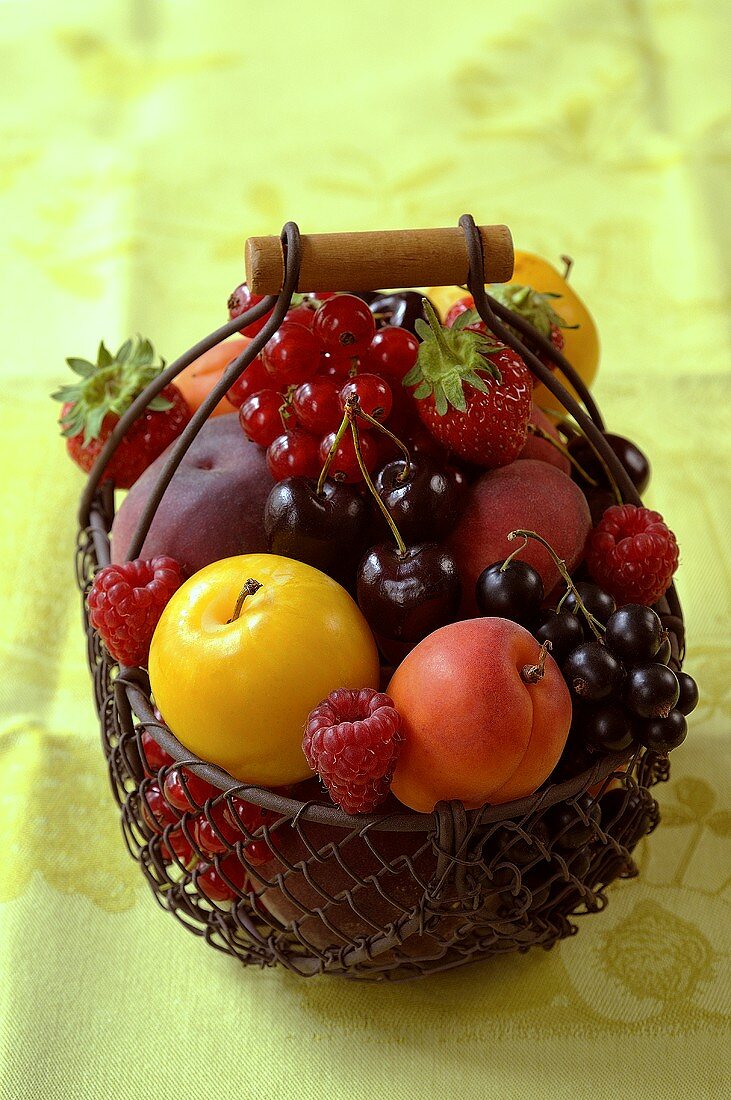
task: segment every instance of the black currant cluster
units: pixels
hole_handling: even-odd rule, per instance
[[[613,597],[590,582],[572,583],[556,609],[543,608],[544,589],[541,577],[533,567],[516,557],[488,566],[477,579],[476,600],[482,614],[506,617],[529,629],[539,643],[551,642],[551,654],[560,666],[573,698],[574,714],[568,749],[575,767],[589,766],[592,754],[622,752],[636,742],[662,755],[682,744],[687,732],[686,716],[698,705],[698,691],[694,680],[684,672],[675,673],[667,664],[671,655],[670,644],[659,617],[651,607],[630,603],[617,609]]]

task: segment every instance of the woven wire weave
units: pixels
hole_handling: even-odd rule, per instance
[[[539,945],[546,948],[578,931],[577,917],[603,909],[609,883],[638,873],[631,853],[640,839],[656,827],[660,813],[649,788],[669,777],[668,758],[642,749],[600,758],[583,774],[552,783],[520,801],[467,812],[459,801],[439,803],[431,815],[407,811],[392,799],[377,814],[350,816],[327,802],[313,782],[307,801],[241,784],[218,768],[190,755],[153,711],[146,672],[116,666],[87,620],[85,598],[96,571],[109,562],[109,534],[114,514],[114,488],[102,478],[105,456],[82,501],[76,577],[83,596],[88,659],[112,790],[120,809],[123,835],[130,854],[138,862],[158,903],[211,945],[249,965],[282,965],[303,976],[326,972],[360,979],[403,980]],[[174,811],[174,823],[161,830],[144,810],[150,787],[181,766],[212,783],[220,793],[186,812]],[[192,821],[202,813],[220,841],[221,853],[212,862],[235,896],[231,902],[212,902],[196,880],[210,859],[198,845]],[[535,357],[496,316],[478,278],[469,280],[478,311],[500,338],[530,359]],[[673,644],[672,666],[679,669],[683,651],[683,625],[677,597],[672,589],[660,612]],[[153,774],[147,764],[141,737],[146,730],[175,762]],[[288,278],[280,299],[288,302],[297,277],[297,232],[286,226]],[[462,218],[472,272],[482,271],[474,222]],[[589,396],[581,393],[606,461],[611,465],[600,416]],[[240,799],[262,808],[261,824],[251,830],[237,811]],[[181,830],[195,856],[182,863],[170,842],[172,830]],[[540,340],[506,310],[498,314],[540,349]],[[227,388],[250,360],[245,354],[230,367],[218,389]],[[270,859],[254,862],[247,855],[254,840],[268,845]],[[576,403],[544,367],[569,412],[576,414]],[[639,499],[621,467],[623,496],[636,504]],[[137,543],[142,542],[158,499],[141,522]],[[166,377],[200,349],[204,341],[165,372]],[[224,812],[229,826],[224,835],[219,826]]]

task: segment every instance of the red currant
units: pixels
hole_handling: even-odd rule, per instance
[[[286,320],[287,323],[291,322],[303,325],[304,327],[311,328],[314,321],[315,309],[305,303],[303,303],[287,311]]]
[[[163,858],[172,861],[173,854],[176,856],[179,862],[186,866],[191,864],[195,855],[192,845],[184,833],[181,827],[176,827],[168,832],[166,840],[161,843],[161,851]]]
[[[322,348],[319,339],[312,329],[286,320],[263,348],[262,357],[266,369],[279,386],[297,385],[314,376],[319,368]]]
[[[317,377],[311,381],[305,382],[296,389],[293,396],[293,408],[299,424],[306,430],[322,434],[336,428],[342,418],[338,386],[327,377]]]
[[[391,412],[393,401],[391,389],[387,382],[375,374],[362,374],[354,377],[340,390],[340,403],[343,410],[348,397],[352,395],[358,396],[362,410],[369,415],[381,421],[386,420]]]
[[[173,758],[159,746],[157,742],[149,732],[146,730],[141,733],[141,740],[144,757],[143,764],[147,764],[145,770],[147,775],[151,777],[155,777],[161,767],[165,767],[173,763]]]
[[[239,830],[228,820],[225,803],[219,803],[212,806],[207,814],[200,814],[193,823],[193,832],[198,846],[207,859],[211,859],[216,855],[227,851],[237,842],[242,839]]]
[[[319,376],[332,378],[334,380],[343,382],[359,369],[362,362],[361,358],[356,356],[340,355],[327,353],[322,356]]]
[[[316,478],[319,474],[321,467],[319,456],[317,437],[304,431],[288,431],[276,437],[267,449],[267,465],[276,482],[288,477],[305,477]]]
[[[318,309],[314,321],[313,330],[319,337],[326,351],[351,351],[354,355],[368,347],[375,333],[375,321],[369,307],[360,299],[350,294],[339,294],[325,301]]]
[[[395,327],[385,327],[376,333],[368,349],[368,367],[376,373],[400,382],[416,362],[418,352],[419,342],[415,336],[406,329]]]
[[[231,805],[226,807],[225,815],[229,823],[236,824],[240,827],[238,839],[246,839],[246,834],[243,830],[250,834],[254,834],[264,823],[271,824],[281,816],[272,811],[265,809],[237,796],[232,796]],[[289,794],[288,790],[280,793]]]
[[[271,379],[263,364],[261,357],[257,356],[227,392],[226,396],[228,400],[234,407],[239,408],[252,395],[266,389],[271,388]]]
[[[166,826],[176,824],[179,819],[179,815],[166,799],[158,783],[154,782],[147,785],[146,789],[141,793],[140,804],[140,811],[145,822],[153,832],[161,833]]]
[[[209,798],[214,797],[220,792],[209,783],[186,768],[178,768],[169,772],[165,778],[163,786],[163,790],[165,797],[172,806],[181,811],[195,811],[202,807]]]
[[[228,306],[229,317],[233,319],[241,315],[246,311],[263,300],[263,296],[252,293],[246,283],[242,283],[229,295]],[[262,330],[265,324],[272,314],[273,309],[257,321],[253,322],[240,330],[242,335],[252,337]]]
[[[248,397],[239,410],[239,419],[244,432],[249,440],[263,447],[267,447],[283,431],[283,423],[281,413],[283,399],[275,390],[267,389]]]
[[[219,860],[220,873],[213,863],[209,864],[201,864],[198,871],[195,875],[195,881],[198,889],[212,901],[221,902],[229,901],[236,897],[237,893],[243,891],[246,881],[246,871],[235,853],[231,853]]]
[[[328,472],[328,476],[333,479],[352,483],[356,483],[362,480],[362,474],[357,459],[351,434],[347,433],[341,439]],[[365,465],[369,472],[374,469],[379,457],[378,446],[368,433],[359,430],[360,449]],[[331,432],[321,440],[319,455],[324,464],[335,438],[336,432]]]
[[[244,849],[244,858],[253,866],[260,866],[267,862],[273,858],[273,852],[267,843],[263,840],[257,840],[246,845]]]

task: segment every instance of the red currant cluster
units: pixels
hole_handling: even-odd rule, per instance
[[[140,808],[143,819],[152,833],[160,837],[160,853],[166,863],[178,862],[188,869],[193,869],[198,888],[213,902],[231,901],[246,886],[246,870],[233,847],[242,843],[245,860],[253,867],[262,866],[274,857],[265,839],[258,837],[247,841],[247,835],[255,834],[264,824],[272,825],[278,816],[238,797],[207,803],[220,798],[221,792],[188,768],[174,766],[173,758],[160,747],[146,730],[141,737],[147,779],[140,789]],[[167,769],[161,784],[158,780],[162,769]]]
[[[228,400],[238,408],[242,429],[251,441],[267,449],[267,464],[276,481],[292,476],[317,477],[330,451],[348,396],[356,394],[364,412],[384,423],[396,413],[406,414],[407,397],[399,383],[417,361],[418,339],[404,327],[377,328],[373,312],[361,298],[351,294],[321,293],[300,300],[290,309],[282,325],[228,393]],[[357,484],[363,477],[350,436],[342,437],[330,468],[334,479]],[[387,440],[375,437],[370,431],[360,432],[361,455],[369,472],[394,455],[385,452]],[[229,312],[233,318],[258,300],[244,285],[236,290],[229,301]],[[249,337],[262,329],[266,317],[241,330]]]

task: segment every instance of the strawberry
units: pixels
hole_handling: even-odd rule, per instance
[[[125,342],[114,355],[100,342],[96,364],[77,358],[66,359],[68,364],[80,380],[74,384],[63,386],[51,396],[63,403],[60,422],[70,456],[86,473],[90,470],[118,420],[134,400],[163,369],[164,361],[155,364],[155,354],[149,341],[136,337]],[[182,394],[174,385],[168,385],[149,403],[145,412],[128,431],[108,465],[104,478],[111,479],[118,488],[128,488],[179,434],[190,419],[191,412]]]
[[[504,466],[517,457],[525,445],[532,406],[531,375],[520,357],[510,349],[496,342],[492,337],[469,328],[473,320],[472,311],[466,311],[456,318],[451,328],[442,327],[429,303],[425,299],[424,308],[429,324],[417,321],[417,331],[422,340],[416,364],[404,379],[404,385],[413,387],[419,415],[433,436],[448,450],[468,461],[486,467]]]

